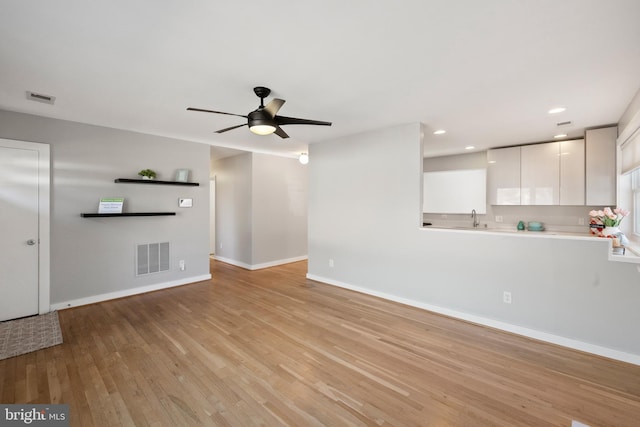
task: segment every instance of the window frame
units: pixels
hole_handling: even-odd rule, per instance
[[[634,236],[640,239],[640,168],[635,170],[630,173],[631,181],[632,203],[633,204],[631,212],[632,221],[633,225],[632,230]]]

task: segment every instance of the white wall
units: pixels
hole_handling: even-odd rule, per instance
[[[619,121],[618,130],[619,142],[623,142],[637,129],[640,124],[640,88],[631,100],[625,111]]]
[[[634,265],[607,261],[608,242],[603,239],[573,240],[466,232],[426,230],[420,228],[421,154],[420,125],[412,124],[344,138],[311,146],[309,189],[309,278],[359,290],[590,351],[640,363],[640,342],[637,338],[637,329],[640,319],[637,303],[640,299],[640,277]],[[512,292],[513,304],[502,303],[503,290]],[[334,259],[334,267],[329,267],[329,259]]]
[[[216,237],[217,241],[216,254],[217,259],[251,269],[261,268],[307,258],[307,169],[295,159],[256,153],[246,153],[214,161],[212,170],[216,177]]]
[[[618,129],[618,147],[625,143],[640,127],[640,90],[638,90],[620,119]],[[631,174],[618,175],[617,194],[618,206],[630,210],[634,209],[633,191],[632,187]],[[634,232],[633,219],[630,217],[622,222],[620,228],[631,241],[632,245],[636,247],[640,247],[640,237]],[[618,153],[618,171],[621,171],[622,162],[620,156],[620,147]],[[632,216],[638,215],[637,211]]]
[[[431,171],[442,171],[468,169],[474,169],[487,168],[487,151],[481,151],[479,152],[467,153],[463,154],[424,158],[423,163],[423,168],[424,172]]]
[[[149,135],[5,111],[0,110],[0,137],[50,144],[52,161],[51,222],[51,303],[55,306],[74,305],[151,289],[209,278],[208,247],[208,210],[209,146]],[[136,277],[134,266],[135,244],[169,241],[171,245],[171,271]],[[125,198],[125,211],[173,211],[179,213],[174,217],[104,218],[81,218],[81,212],[97,212],[99,198],[121,196]],[[115,184],[114,178],[137,178],[137,171],[149,167],[159,173],[158,179],[173,180],[176,169],[185,168],[192,170],[190,180],[201,183],[199,187],[188,187]],[[194,207],[190,209],[177,208],[179,196],[194,198]],[[187,268],[182,272],[177,268],[178,260],[185,260]]]

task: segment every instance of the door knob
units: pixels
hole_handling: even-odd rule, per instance
[[[36,244],[36,240],[32,239],[28,239],[26,243],[31,246]]]

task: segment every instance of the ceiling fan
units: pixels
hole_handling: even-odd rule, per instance
[[[216,133],[221,133],[248,125],[251,132],[260,135],[268,135],[274,133],[282,138],[289,138],[289,135],[280,126],[293,124],[331,126],[331,122],[312,120],[281,116],[277,115],[277,113],[285,102],[285,100],[274,98],[265,106],[263,101],[272,91],[268,88],[259,86],[254,88],[254,92],[260,99],[260,106],[255,110],[245,115],[195,108],[190,107],[186,110],[229,115],[242,117],[247,119],[247,123],[218,130]]]

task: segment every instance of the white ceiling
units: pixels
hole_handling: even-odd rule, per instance
[[[425,152],[431,156],[461,152],[466,145],[476,145],[477,149],[549,140],[558,132],[556,122],[570,120],[574,124],[563,129],[570,137],[581,136],[585,127],[616,123],[640,86],[640,0],[403,0],[389,1],[351,0],[309,2],[297,0],[256,1],[170,0],[2,0],[0,15],[0,108],[9,110],[172,137],[226,147],[293,156],[307,149],[307,144],[402,123],[422,122],[431,130],[446,128],[445,136],[427,135]],[[333,126],[284,126],[291,139],[255,136],[244,127],[219,135],[212,131],[244,122],[240,117],[188,112],[187,106],[245,114],[260,104],[252,89],[259,84],[272,88],[272,96],[287,100],[279,114],[333,122]],[[26,100],[26,90],[57,96],[54,106]],[[565,113],[549,117],[547,110],[558,105],[568,108]]]

